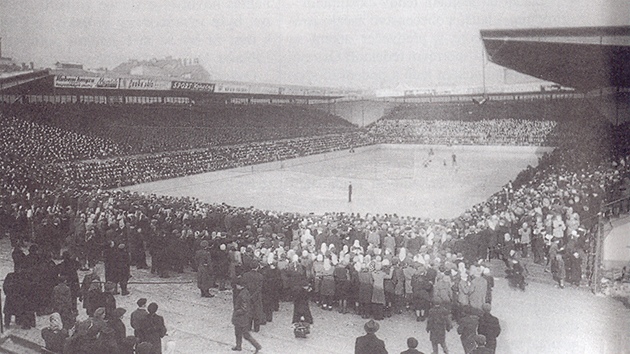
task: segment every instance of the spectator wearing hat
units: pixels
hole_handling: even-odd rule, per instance
[[[108,325],[114,332],[114,338],[118,346],[120,347],[123,345],[126,338],[126,327],[122,320],[122,316],[127,312],[124,308],[116,308],[113,312],[112,317],[108,321]]]
[[[208,298],[215,297],[210,292],[210,288],[214,282],[213,275],[211,254],[209,248],[209,243],[206,239],[200,242],[200,249],[196,251],[195,256],[195,261],[197,265],[197,285],[201,293],[201,297]]]
[[[151,343],[152,349],[151,354],[162,354],[162,348],[161,339],[166,336],[167,330],[165,326],[163,316],[157,315],[158,305],[154,302],[148,305],[148,316],[142,321],[138,331],[140,335],[139,342],[147,342]]]
[[[134,336],[140,337],[139,332],[138,332],[142,322],[145,320],[148,315],[148,311],[146,309],[147,298],[142,298],[137,301],[138,308],[131,313],[130,318],[130,324],[134,331]]]
[[[234,324],[236,345],[231,349],[234,351],[241,351],[243,338],[250,342],[256,349],[255,353],[258,353],[262,347],[252,336],[249,332],[251,327],[252,317],[252,300],[249,290],[244,286],[242,278],[237,278],[234,284],[234,307],[232,317],[232,324]]]
[[[419,343],[418,343],[417,339],[413,337],[409,337],[407,340],[407,345],[408,349],[400,353],[403,354],[425,354],[416,349]]]
[[[433,354],[439,354],[438,347],[440,344],[445,353],[448,354],[448,350],[445,338],[446,334],[452,327],[449,317],[449,311],[440,304],[436,304],[429,311],[426,330],[430,336],[429,338],[432,344]]]
[[[262,288],[265,278],[259,271],[259,264],[255,261],[251,260],[250,265],[251,269],[243,274],[241,277],[242,284],[247,288],[251,297],[253,329],[254,333],[260,331],[260,325],[264,325],[266,322],[266,316],[265,316],[262,304]]]
[[[477,332],[481,335],[485,336],[486,343],[486,347],[491,350],[491,354],[492,353],[496,352],[497,338],[501,333],[501,329],[498,318],[491,314],[491,304],[484,304],[482,307],[484,314],[480,317]]]
[[[357,337],[355,343],[355,354],[387,354],[384,341],[378,338],[375,334],[379,329],[379,323],[373,320],[369,320],[364,326],[364,329],[366,333],[364,336]]]

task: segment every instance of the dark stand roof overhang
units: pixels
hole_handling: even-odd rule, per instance
[[[494,63],[537,78],[584,91],[605,87],[630,87],[630,26],[617,27],[548,28],[544,29],[502,30],[484,30],[480,31],[489,60]]]

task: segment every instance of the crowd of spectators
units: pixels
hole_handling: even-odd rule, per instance
[[[475,121],[445,120],[392,119],[382,119],[369,127],[369,131],[373,134],[383,138],[383,140],[394,143],[407,143],[441,145],[524,145],[543,146],[547,144],[548,138],[556,126],[556,122],[548,120],[543,121],[533,120],[499,119]]]
[[[111,188],[152,181],[256,164],[276,161],[374,144],[371,136],[360,132],[349,133],[307,137],[275,141],[259,142],[186,151],[180,151],[122,157],[103,160],[82,161],[59,165],[59,177],[71,186],[81,188]]]
[[[87,104],[55,104],[43,103],[25,105],[13,104],[0,106],[0,110],[7,116],[16,116],[29,122],[41,125],[60,128],[67,133],[74,132],[83,136],[92,136],[96,141],[89,143],[98,145],[101,140],[117,145],[116,149],[106,149],[107,156],[117,156],[133,154],[185,150],[218,146],[332,134],[350,133],[358,130],[355,126],[341,118],[323,111],[302,106],[284,105],[237,105],[221,103],[196,106],[188,106],[150,105],[146,106]],[[66,159],[82,159],[83,155],[67,154]],[[54,136],[55,130],[50,128],[50,137]]]
[[[19,118],[0,115],[0,153],[3,157],[34,161],[38,163],[54,163],[81,160],[100,159],[129,152],[110,140],[92,136],[84,135],[52,126],[44,125]]]
[[[156,276],[168,277],[170,273],[199,268],[193,255],[202,248],[209,247],[214,271],[213,276],[219,286],[239,276],[265,279],[245,284],[255,301],[254,329],[270,320],[280,300],[294,300],[301,287],[313,289],[309,297],[326,310],[336,309],[376,319],[409,312],[419,321],[425,320],[436,303],[458,320],[471,316],[483,317],[484,304],[491,303],[492,282],[487,261],[497,258],[509,263],[523,257],[550,268],[560,287],[566,282],[578,287],[588,283],[594,217],[603,202],[626,194],[629,188],[628,125],[616,127],[588,116],[557,122],[557,150],[544,156],[536,167],[529,167],[494,195],[453,220],[433,220],[389,214],[385,215],[329,213],[322,215],[304,215],[202,203],[195,199],[136,194],[122,191],[104,191],[103,188],[305,155],[383,141],[379,134],[353,133],[265,142],[190,151],[114,158],[92,162],[60,162],[45,154],[37,163],[21,147],[2,150],[3,187],[0,197],[0,231],[11,236],[16,266],[23,259],[38,259],[25,264],[48,264],[68,249],[64,262],[78,261],[77,269],[94,268],[112,249],[125,251],[132,267],[143,268],[150,265]],[[32,327],[32,312],[49,313],[56,283],[77,283],[57,274],[39,272],[36,276],[48,276],[44,299],[33,300],[28,312],[8,313],[19,316],[21,326]],[[534,130],[526,136],[535,136],[552,127],[551,123],[510,120],[463,123],[474,135],[491,128],[499,134],[512,125],[520,130]],[[79,144],[73,151],[100,151],[86,149]],[[43,148],[56,143],[40,139]],[[69,312],[58,309],[62,322]],[[24,245],[31,245],[27,256],[21,251]],[[30,274],[17,268],[13,274]],[[485,334],[477,329],[466,334]]]

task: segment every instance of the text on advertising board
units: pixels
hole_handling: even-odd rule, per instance
[[[171,89],[175,90],[190,91],[210,92],[214,92],[215,84],[209,83],[188,82],[182,81],[173,81]]]
[[[166,81],[147,79],[133,79],[125,78],[123,87],[127,89],[142,90],[171,90],[171,81]]]

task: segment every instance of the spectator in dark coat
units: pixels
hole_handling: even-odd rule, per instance
[[[64,276],[66,280],[71,292],[72,300],[75,309],[77,305],[77,299],[80,295],[79,279],[77,271],[80,269],[80,265],[78,261],[72,256],[70,252],[66,251],[62,255],[63,261],[56,266],[57,273],[60,278]]]
[[[83,303],[83,308],[85,308],[88,316],[91,316],[98,307],[104,307],[103,295],[102,294],[100,278],[93,269],[92,271],[84,276],[81,287],[81,295],[80,299]]]
[[[267,322],[271,322],[273,319],[273,312],[278,311],[279,307],[280,294],[283,285],[281,275],[275,264],[270,264],[261,270],[264,277],[262,292],[263,311]]]
[[[295,288],[294,292],[294,303],[292,323],[294,324],[300,322],[300,318],[303,317],[305,322],[308,322],[309,324],[313,324],[313,320],[309,305],[309,285],[306,283],[302,286]]]
[[[148,305],[148,315],[142,323],[139,330],[140,338],[140,342],[147,342],[151,343],[152,349],[152,354],[162,354],[162,348],[161,339],[166,335],[167,331],[165,326],[163,317],[156,314],[158,306],[155,302]]]
[[[197,250],[195,254],[195,262],[197,266],[197,286],[200,290],[202,297],[210,298],[215,296],[210,293],[210,288],[214,284],[213,274],[211,254],[209,248],[209,244],[207,240],[203,240],[200,245],[201,249]]]
[[[470,354],[476,346],[475,341],[475,337],[477,333],[477,328],[479,321],[479,317],[472,314],[468,314],[459,320],[459,325],[457,329],[465,353]]]
[[[107,282],[112,282],[115,286],[113,294],[118,294],[118,286],[120,283],[120,287],[122,295],[128,295],[127,284],[130,277],[130,258],[127,250],[125,244],[121,243],[116,247],[112,241],[109,248],[105,252],[105,278]]]
[[[49,253],[44,253],[39,256],[40,261],[35,267],[31,269],[31,277],[33,289],[30,295],[33,299],[36,307],[35,310],[38,315],[51,313],[50,310],[53,291],[58,282],[58,278],[56,270],[56,264],[51,258]]]
[[[130,324],[134,331],[134,336],[139,337],[139,329],[141,325],[144,320],[148,315],[148,311],[146,309],[147,298],[142,298],[137,301],[138,308],[131,313],[130,318]]]
[[[482,307],[485,313],[480,317],[479,321],[478,330],[478,334],[484,335],[486,340],[486,347],[490,349],[493,353],[496,351],[497,339],[501,332],[501,328],[499,322],[497,318],[491,314],[491,304],[484,304]]]
[[[253,331],[258,332],[261,324],[262,326],[267,322],[263,311],[262,302],[262,288],[264,281],[264,276],[258,272],[259,265],[255,264],[253,269],[244,273],[241,277],[242,284],[247,288],[250,294],[252,303],[252,311]]]
[[[126,337],[126,327],[122,320],[122,316],[127,312],[124,308],[116,308],[113,312],[112,318],[109,319],[107,324],[114,332],[114,338],[119,348],[124,345]]]
[[[449,317],[449,313],[446,308],[439,304],[435,304],[429,312],[426,331],[429,332],[434,354],[438,354],[438,345],[441,345],[445,353],[448,353],[448,349],[446,345],[445,336],[447,331],[449,331],[452,327]]]
[[[116,301],[114,295],[115,287],[114,283],[108,281],[105,283],[103,295],[104,306],[106,310],[106,314],[105,318],[108,320],[113,318],[114,312],[116,308]]]
[[[221,291],[225,290],[228,277],[229,273],[229,263],[228,252],[227,248],[225,244],[221,244],[212,254],[212,258],[214,267],[215,277],[218,283],[219,289]]]
[[[231,349],[235,351],[242,351],[242,339],[244,338],[252,344],[256,348],[255,353],[258,353],[262,347],[251,335],[249,331],[251,327],[252,315],[251,302],[252,302],[250,293],[244,285],[241,278],[238,278],[234,285],[234,308],[232,318],[232,324],[234,325],[235,331],[236,345]]]
[[[388,353],[386,349],[384,341],[378,338],[375,334],[379,330],[379,325],[375,320],[370,320],[364,325],[364,329],[367,335],[361,336],[356,338],[355,345],[355,354],[386,354]]]
[[[66,277],[61,277],[59,283],[53,288],[52,305],[53,311],[58,313],[61,317],[63,328],[68,329],[72,328],[76,321],[77,312],[76,305],[73,304],[70,287],[67,285],[68,281]]]
[[[19,286],[21,285],[19,271],[17,272],[8,273],[4,280],[3,287],[5,295],[5,299],[3,311],[4,315],[4,325],[8,327],[11,322],[12,316],[15,316],[16,324],[20,325],[20,316],[24,310],[25,305],[24,290]]]

